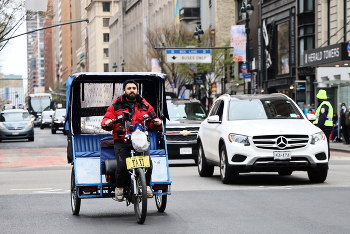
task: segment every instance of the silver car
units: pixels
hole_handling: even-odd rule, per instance
[[[0,118],[0,142],[3,140],[26,139],[30,141],[34,141],[34,126],[32,121],[30,115],[27,110],[19,109],[12,109],[8,110],[1,111]]]

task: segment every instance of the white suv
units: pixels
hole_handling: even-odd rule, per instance
[[[207,118],[202,122],[199,130],[197,142],[198,146],[198,171],[200,176],[204,177],[213,176],[214,166],[220,166],[221,179],[223,183],[237,183],[240,173],[251,172],[277,172],[281,175],[291,175],[293,171],[307,171],[310,182],[322,183],[326,180],[328,171],[329,147],[324,133],[307,119],[298,106],[288,96],[281,94],[251,95],[232,95],[224,94],[217,99],[211,109]]]

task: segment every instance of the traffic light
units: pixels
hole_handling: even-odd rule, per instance
[[[235,76],[234,71],[235,73],[234,68],[234,64],[233,64],[229,66],[229,71],[231,79],[232,78],[236,77]]]

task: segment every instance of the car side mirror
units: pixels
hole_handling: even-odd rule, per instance
[[[209,123],[221,123],[221,122],[218,115],[214,115],[209,117],[208,116],[207,121]]]

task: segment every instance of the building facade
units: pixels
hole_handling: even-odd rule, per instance
[[[325,1],[308,1],[299,1],[299,9],[300,14],[308,9],[314,22],[313,28],[304,26],[304,31],[299,28],[300,36],[314,34],[314,40],[310,40],[299,41],[300,47],[298,74],[300,80],[306,82],[306,100],[307,104],[312,103],[318,104],[315,95],[319,89],[325,89],[330,102],[331,102],[335,111],[339,112],[340,104],[344,102],[348,106],[350,106],[350,43],[350,2],[346,0],[339,1],[335,0]]]

